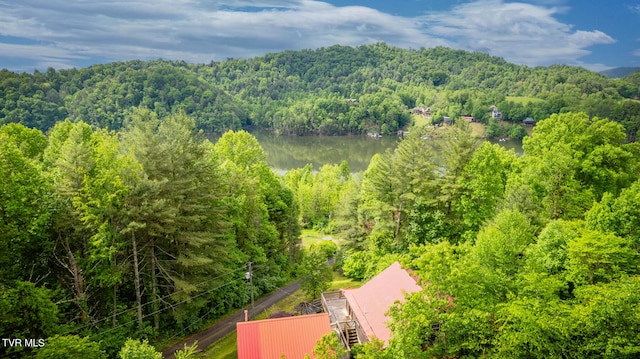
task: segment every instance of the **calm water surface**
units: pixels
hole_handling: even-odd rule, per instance
[[[284,173],[291,169],[304,167],[308,163],[312,164],[314,169],[318,170],[323,164],[338,164],[343,160],[347,161],[352,172],[357,172],[366,170],[373,155],[377,153],[383,153],[387,150],[393,151],[396,147],[399,139],[394,136],[387,136],[377,139],[364,136],[278,136],[265,131],[252,131],[250,134],[254,135],[265,151],[268,165],[279,173]],[[502,142],[490,141],[502,145],[508,149],[514,149],[520,156],[522,153],[522,142],[517,140],[511,140]],[[214,143],[220,136],[212,136],[208,138]]]

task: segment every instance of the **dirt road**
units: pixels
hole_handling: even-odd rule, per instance
[[[244,320],[244,315],[243,310],[239,310],[232,315],[212,325],[208,328],[170,347],[163,350],[163,358],[168,358],[173,359],[175,351],[183,348],[185,343],[190,346],[197,340],[199,349],[203,350],[210,345],[221,339],[225,336],[236,330],[236,323]],[[284,287],[278,289],[271,294],[255,302],[255,310],[250,317],[252,317],[261,313],[276,303],[288,296],[299,288],[299,282],[296,281]]]

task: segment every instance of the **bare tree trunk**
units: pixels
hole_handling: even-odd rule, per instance
[[[157,287],[156,264],[156,260],[154,243],[152,241],[150,248],[151,271],[152,289],[152,300],[153,304],[152,306],[154,321],[154,329],[159,331],[159,318],[157,296]]]
[[[84,280],[81,269],[78,265],[72,250],[71,249],[67,239],[65,238],[62,242],[68,258],[68,264],[58,259],[58,260],[70,273],[72,277],[72,284],[75,297],[75,301],[80,310],[81,321],[84,322],[88,319],[88,313],[86,299],[86,293],[84,287]]]
[[[136,295],[137,307],[137,315],[139,327],[142,328],[143,323],[142,320],[142,309],[141,286],[140,275],[138,255],[137,245],[134,231],[132,231],[132,243],[134,266],[134,282]]]
[[[113,305],[112,322],[112,326],[115,327],[117,323],[116,319],[117,309],[117,285],[118,284],[114,283],[113,288]],[[115,256],[114,257],[114,267],[118,268],[117,267],[117,260]]]
[[[403,207],[402,199],[399,204],[399,206],[397,210],[396,226],[394,234],[394,239],[396,239],[398,238],[400,227],[401,221],[402,205]]]
[[[117,285],[114,285],[113,290],[113,307],[112,322],[112,326],[115,327],[117,323],[116,319],[117,305]]]

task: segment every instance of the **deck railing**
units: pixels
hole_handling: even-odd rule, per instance
[[[323,309],[326,313],[329,313],[330,319],[330,323],[335,323],[339,320],[336,316],[333,310],[330,310],[330,302],[336,302],[340,300],[344,300],[344,296],[342,291],[330,291],[321,293],[321,301]],[[345,307],[346,310],[346,304]]]
[[[355,325],[356,327],[356,331],[359,343],[361,344],[366,342],[369,340],[366,334],[360,324],[357,320],[354,320]]]
[[[335,311],[339,308],[345,310],[348,314],[348,304],[342,291],[329,291],[321,294],[321,300],[324,311],[329,314],[331,327],[338,335],[345,348],[350,351],[350,347],[348,341],[343,332],[351,328],[351,329],[355,328],[359,344],[368,341],[368,337],[357,320],[348,316],[343,318],[343,317],[338,318]]]

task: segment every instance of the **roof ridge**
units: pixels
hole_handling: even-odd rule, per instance
[[[275,318],[271,318],[256,320],[243,321],[237,322],[237,324],[258,323],[269,321],[271,322],[285,320],[290,320],[302,318],[316,317],[323,316],[328,316],[328,313],[316,313],[314,314],[296,315],[287,317]]]

